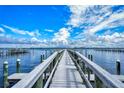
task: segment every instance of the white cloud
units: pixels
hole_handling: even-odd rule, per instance
[[[54,30],[49,29],[45,29],[45,31],[50,32],[54,32]]]
[[[39,30],[31,31],[33,32],[29,31],[23,30],[15,28],[5,25],[2,26],[4,27],[11,30],[12,32],[23,35],[35,36],[39,36],[40,35]]]
[[[27,31],[24,31],[29,35],[33,37],[36,36],[40,36],[41,35],[38,29],[31,32]]]
[[[98,36],[98,40],[100,40],[104,42],[108,42],[111,43],[109,42],[116,43],[123,42],[124,40],[124,32],[121,33],[115,32],[111,35],[106,35]]]
[[[118,45],[117,43],[123,44],[124,38],[122,38],[124,34],[122,33],[116,33],[118,32],[113,33],[111,30],[111,28],[115,28],[121,26],[123,26],[124,22],[124,10],[122,9],[121,8],[116,11],[113,12],[113,7],[116,7],[114,6],[105,6],[99,5],[101,6],[69,6],[70,10],[72,13],[69,20],[68,21],[67,25],[70,25],[74,27],[82,29],[74,38],[74,39],[78,39],[76,41],[78,42],[76,46],[101,46],[99,45],[105,46],[109,45],[111,46],[116,45],[114,46]],[[102,34],[95,34],[98,32],[103,30],[104,30],[108,31],[103,33],[99,32]],[[74,46],[75,43],[72,43],[73,41],[71,42]]]
[[[78,47],[87,46],[85,47],[94,46],[115,46],[124,45],[124,31],[116,32],[113,31],[117,31],[110,28],[115,28],[119,26],[123,26],[124,24],[124,10],[122,9],[121,8],[116,11],[113,11],[111,8],[115,6],[102,6],[104,5],[96,6],[84,6],[78,5],[80,6],[71,5],[73,6],[69,6],[70,12],[71,12],[70,19],[66,22],[67,28],[64,27],[59,30],[58,32],[54,33],[53,39],[49,40],[49,41],[44,39],[40,39],[36,36],[39,36],[40,34],[38,30],[32,31],[27,31],[11,27],[5,25],[3,26],[11,30],[12,32],[24,35],[28,35],[33,37],[29,40],[28,41],[30,42],[39,44],[39,46],[41,45],[50,47],[51,46],[60,46],[60,47],[64,45],[65,46],[73,46]],[[45,29],[46,32],[54,32],[54,30],[49,29]],[[79,32],[75,32],[78,31],[74,29],[74,28],[78,28],[83,29]],[[76,36],[73,38],[71,35],[71,39],[69,38],[71,34],[75,30],[74,35],[72,36]],[[25,39],[21,39],[20,42],[26,41],[27,42]],[[99,35],[99,33],[96,33],[100,31],[101,31]],[[9,40],[8,38],[7,40]],[[104,32],[105,31],[107,32]]]
[[[67,45],[68,43],[68,39],[70,36],[70,34],[67,28],[62,28],[56,33],[54,33],[54,36],[52,41],[58,43],[60,45]]]
[[[45,39],[42,39],[42,40],[35,37],[32,37],[31,39],[31,43],[32,43],[45,44],[49,42]]]
[[[111,14],[109,18],[105,20],[98,24],[95,24],[97,25],[90,27],[92,28],[85,29],[84,33],[83,31],[84,35],[83,33],[84,36],[86,33],[86,37],[88,35],[92,35],[91,36],[95,34],[97,32],[104,29],[109,29],[110,28],[119,26],[120,24],[118,26],[118,23],[114,24],[114,26],[112,25],[114,22],[119,20],[124,21],[124,12],[116,14]]]
[[[31,37],[31,42],[42,42],[40,40],[35,37],[33,37],[32,39]]]
[[[72,27],[77,27],[81,25],[79,24],[81,24],[83,20],[82,17],[86,10],[89,6],[85,6],[79,5],[80,6],[73,5],[68,7],[70,8],[70,10],[72,14],[71,13],[70,19],[67,24],[70,25],[74,26]]]
[[[11,30],[12,32],[24,35],[26,34],[24,30],[22,30],[15,28],[5,25],[2,26],[4,27]]]
[[[91,38],[91,36],[88,40],[87,38],[82,39],[78,39],[74,41],[71,41],[70,44],[72,47],[123,47],[124,45],[123,41],[124,43],[124,33],[118,33],[116,32],[111,35],[107,35],[97,36]]]
[[[86,28],[88,34],[89,33],[94,33],[101,29],[105,26],[110,22],[112,21],[114,16],[112,15],[113,16],[111,21],[111,17],[109,20],[104,20],[104,18],[110,15],[111,15],[111,9],[110,11],[111,6],[102,6],[98,7],[94,6],[71,6],[69,7],[71,12],[72,12],[72,16],[71,14],[70,19],[68,22],[68,25],[72,25],[74,27],[79,27],[84,24],[92,25],[93,26],[89,26],[87,30]],[[99,10],[96,9],[98,8]],[[116,15],[115,17],[117,18]],[[101,15],[102,13],[102,17]]]
[[[2,32],[2,33],[6,31],[4,29],[0,27],[0,32]]]
[[[89,31],[92,33],[94,33],[100,30],[105,28],[109,28],[109,24],[110,24],[115,21],[119,20],[124,19],[124,12],[116,14],[113,14],[106,20],[102,22],[100,22],[102,23],[98,25],[94,28]],[[116,24],[117,26],[119,25],[117,24]]]

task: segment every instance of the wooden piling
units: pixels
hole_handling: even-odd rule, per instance
[[[51,56],[53,52],[51,51],[53,50],[50,50],[50,54]]]
[[[47,59],[47,49],[45,52],[45,59]]]
[[[87,57],[87,49],[85,49],[85,57]]]
[[[45,58],[44,53],[42,56],[43,61]]]
[[[21,59],[17,59],[16,64],[16,73],[20,73],[20,63],[21,65],[20,60]]]
[[[93,61],[93,55],[90,55],[90,60]]]
[[[9,86],[8,77],[8,62],[6,60],[3,64],[4,77],[4,88],[7,88]]]
[[[43,61],[43,55],[41,55],[41,64]]]
[[[88,59],[90,59],[90,54],[88,54]]]
[[[120,60],[117,60],[116,63],[116,74],[119,75],[120,75]]]

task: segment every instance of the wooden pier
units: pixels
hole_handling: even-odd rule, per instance
[[[55,88],[59,87],[70,88],[74,87],[75,88],[82,88],[86,87],[85,84],[82,83],[84,83],[83,80],[82,80],[80,75],[75,65],[74,64],[74,63],[69,55],[67,51],[64,51],[64,53],[60,62],[59,63],[54,75],[54,76],[50,85],[50,88]]]
[[[52,54],[40,64],[31,71],[32,72],[26,73],[17,73],[12,75],[8,77],[8,81],[18,80],[19,81],[10,88],[107,88],[105,87],[112,88],[124,88],[124,84],[123,83],[124,79],[123,78],[124,76],[122,75],[113,75],[108,72],[102,68],[98,65],[93,62],[93,61],[88,59],[88,58],[76,51],[74,51],[71,49],[66,49],[62,50],[58,50],[56,51]]]

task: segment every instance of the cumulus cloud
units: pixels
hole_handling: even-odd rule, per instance
[[[77,39],[77,40],[79,44],[76,46],[80,45],[93,46],[98,46],[102,45],[103,46],[108,45],[113,46],[113,43],[116,47],[117,43],[122,43],[123,39],[123,31],[113,33],[111,30],[113,27],[113,29],[119,27],[119,26],[123,26],[124,20],[124,12],[123,8],[118,8],[115,12],[115,10],[113,11],[114,8],[118,6],[106,6],[100,5],[102,6],[69,6],[71,13],[72,13],[69,20],[68,21],[67,25],[70,25],[75,28],[80,28],[82,29],[79,34],[78,34],[73,38]],[[101,34],[97,34],[97,32],[103,31],[102,30],[106,31],[105,32]]]
[[[108,46],[112,47],[117,46],[124,46],[124,30],[122,29],[118,29],[121,31],[118,31],[114,30],[121,26],[123,29],[124,27],[124,8],[120,7],[119,9],[118,6],[114,6],[108,5],[110,6],[98,5],[94,5],[88,6],[90,5],[85,6],[79,5],[72,5],[67,7],[69,7],[71,13],[70,17],[67,21],[66,26],[62,27],[58,32],[54,33],[54,34],[53,38],[48,41],[48,40],[38,38],[37,36],[40,36],[39,30],[31,31],[27,31],[16,28],[15,28],[5,25],[2,26],[9,29],[13,32],[16,33],[23,35],[27,35],[31,36],[30,40],[25,39],[25,38],[18,40],[18,42],[23,42],[23,41],[27,42],[40,44],[44,46],[54,46],[52,47],[59,46],[80,47],[84,46],[88,47],[99,46]],[[50,29],[46,29],[44,31],[53,33],[55,31]],[[0,28],[0,32],[5,32],[3,28]],[[10,38],[8,37],[7,39],[9,43]],[[5,35],[3,34],[1,34],[1,37]],[[78,28],[81,31],[77,31]],[[13,41],[15,40],[16,42],[16,39],[13,39]]]
[[[2,26],[10,30],[15,33],[23,35],[28,35],[34,37],[32,36],[37,36],[41,35],[39,32],[39,30],[35,30],[31,32],[31,31],[22,30],[17,28],[15,28],[5,25]]]
[[[57,43],[61,45],[62,44],[63,45],[67,45],[68,43],[68,39],[70,36],[70,34],[67,28],[62,28],[56,33],[54,33],[54,37],[53,37],[52,41]]]
[[[121,33],[115,32],[111,35],[106,35],[98,36],[98,40],[100,40],[104,42],[110,42],[114,43],[123,42],[124,40],[124,32]]]
[[[80,6],[82,5],[78,6],[72,5],[73,6],[69,6],[70,10],[71,14],[72,13],[70,17],[70,20],[66,23],[69,25],[73,25],[71,26],[76,27],[80,26],[80,24],[81,24],[83,20],[82,17],[85,12],[87,8],[88,7],[90,6]]]

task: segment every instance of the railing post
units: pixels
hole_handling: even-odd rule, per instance
[[[87,69],[88,79],[90,82],[90,74],[91,72],[89,68],[87,66]],[[88,59],[91,60],[91,55],[88,55]]]
[[[80,66],[80,60],[77,56],[77,62]]]
[[[8,62],[6,60],[3,64],[4,76],[4,88],[7,88],[9,86],[8,77]]]
[[[90,59],[93,63],[93,55],[90,55]],[[91,71],[90,69],[91,73],[92,75],[93,73],[92,69]]]
[[[120,75],[120,60],[117,60],[116,63],[116,74],[119,75]]]
[[[84,64],[83,62],[83,68],[82,68],[85,75],[86,71],[85,62]]]
[[[90,82],[90,70],[87,66],[87,69],[88,79]]]
[[[98,88],[102,88],[103,86],[103,84],[101,80],[95,75],[95,87]]]
[[[34,85],[33,87],[36,88],[43,88],[43,75],[41,75]]]
[[[16,73],[20,73],[20,59],[17,59],[16,64]]]
[[[46,82],[47,80],[47,74],[46,76],[47,72],[46,70],[43,75],[44,75],[43,78],[43,87]]]
[[[59,55],[59,52],[53,61],[53,67],[54,67],[58,59]]]

